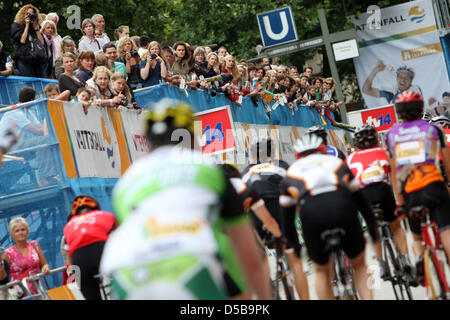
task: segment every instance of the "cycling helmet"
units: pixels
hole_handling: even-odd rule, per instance
[[[409,68],[405,65],[401,66],[396,70],[397,77],[399,73],[404,72],[408,73],[411,78],[411,80],[413,80],[415,76],[415,74],[412,68]]]
[[[90,208],[94,210],[96,210],[100,209],[99,203],[93,198],[88,196],[80,195],[75,198],[72,203],[72,210],[70,216],[72,216],[77,215],[82,208]]]
[[[365,149],[374,147],[378,145],[379,141],[377,132],[373,126],[366,124],[362,126],[357,128],[356,129],[354,133],[354,143],[357,148],[361,149]]]
[[[156,103],[154,109],[150,110],[146,116],[146,134],[149,141],[153,147],[169,144],[175,144],[180,141],[172,141],[172,133],[177,129],[187,129],[193,137],[194,131],[194,126],[195,118],[191,106],[184,102],[172,99],[166,98]]]
[[[225,163],[221,165],[224,170],[225,174],[225,175],[228,179],[231,178],[240,178],[240,172],[236,164],[232,162],[228,161],[225,161]]]
[[[327,152],[326,147],[323,143],[323,139],[320,137],[316,135],[312,134],[306,134],[297,140],[293,147],[295,152],[295,155],[297,158],[308,155],[315,152],[320,152],[326,154]]]
[[[411,91],[404,91],[398,95],[395,101],[395,109],[400,118],[406,121],[413,121],[421,118],[423,110],[424,104],[423,97],[419,93]]]
[[[450,128],[450,119],[445,116],[436,116],[438,117],[434,117],[429,121],[432,123],[444,129],[446,129]]]
[[[315,135],[321,138],[322,138],[324,144],[327,144],[327,135],[328,137],[327,131],[323,127],[316,125],[311,127],[305,132],[310,135]]]
[[[429,122],[430,122],[430,121],[432,118],[432,114],[430,112],[424,111],[422,114],[422,120]]]

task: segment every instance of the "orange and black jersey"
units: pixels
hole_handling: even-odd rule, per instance
[[[264,201],[258,193],[252,188],[246,185],[247,184],[241,180],[243,179],[237,178],[230,178],[230,181],[237,193],[239,197],[244,208],[244,211],[248,212],[263,205],[264,205]]]
[[[281,189],[280,204],[283,206],[288,206],[296,204],[303,198],[309,195],[317,195],[322,193],[335,191],[339,188],[355,189],[359,188],[359,184],[344,161],[336,157],[322,154],[314,154],[307,157],[299,159],[291,165],[287,172],[286,177],[281,183]]]

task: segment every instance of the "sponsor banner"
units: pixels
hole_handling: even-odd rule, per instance
[[[353,21],[355,26],[360,50],[360,56],[354,59],[355,68],[362,93],[367,107],[371,108],[393,103],[400,92],[407,90],[416,91],[424,96],[425,108],[434,115],[444,114],[445,110],[441,110],[444,103],[443,94],[449,91],[450,85],[444,56],[437,29],[431,0],[408,2],[400,5],[384,8],[377,12],[362,15]]]
[[[356,111],[347,113],[347,116],[350,124],[357,127],[367,124],[372,125],[379,132],[385,132],[389,130],[392,126],[398,122],[396,113],[394,105],[390,105],[377,108]]]
[[[228,152],[234,150],[236,146],[235,141],[233,123],[229,105],[194,114],[201,122],[201,129],[202,135],[200,141],[200,145],[204,154],[211,154]]]
[[[66,125],[68,134],[77,172],[79,177],[119,178],[122,174],[121,159],[118,140],[116,134],[116,130],[107,108],[94,106],[89,107],[87,116],[83,111],[81,104],[64,102],[64,109]]]
[[[128,148],[130,155],[131,160],[134,161],[139,158],[149,153],[149,146],[148,141],[145,136],[144,123],[144,116],[145,112],[139,115],[137,112],[127,112],[123,111],[121,114],[123,122],[124,128],[124,135],[126,139]]]

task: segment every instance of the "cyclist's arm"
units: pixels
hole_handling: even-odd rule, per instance
[[[263,258],[259,253],[258,246],[252,232],[251,222],[243,210],[242,203],[230,181],[226,178],[226,186],[224,204],[221,214],[224,219],[224,228],[226,233],[230,238],[237,256],[240,261],[250,285],[259,299],[271,299],[271,293],[270,272],[267,263],[264,262]]]
[[[295,226],[295,221],[297,205],[297,200],[294,193],[292,194],[293,190],[288,183],[287,179],[284,179],[280,184],[280,196],[279,200],[281,209],[281,219],[282,231],[284,236],[289,244],[294,248],[300,246],[297,233],[292,232],[295,228],[293,230],[292,226]]]
[[[252,210],[255,214],[264,224],[271,233],[276,237],[281,237],[282,235],[280,228],[277,222],[272,216],[266,207],[264,202],[262,199],[256,203],[252,206]]]

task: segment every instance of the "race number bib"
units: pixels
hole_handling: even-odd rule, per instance
[[[370,184],[384,181],[385,172],[384,171],[380,166],[372,166],[363,171],[362,175],[361,176],[361,181],[364,185],[368,185]]]
[[[408,142],[401,143],[396,146],[396,157],[398,165],[412,164],[423,163],[426,159],[424,143],[423,141],[412,141]]]

